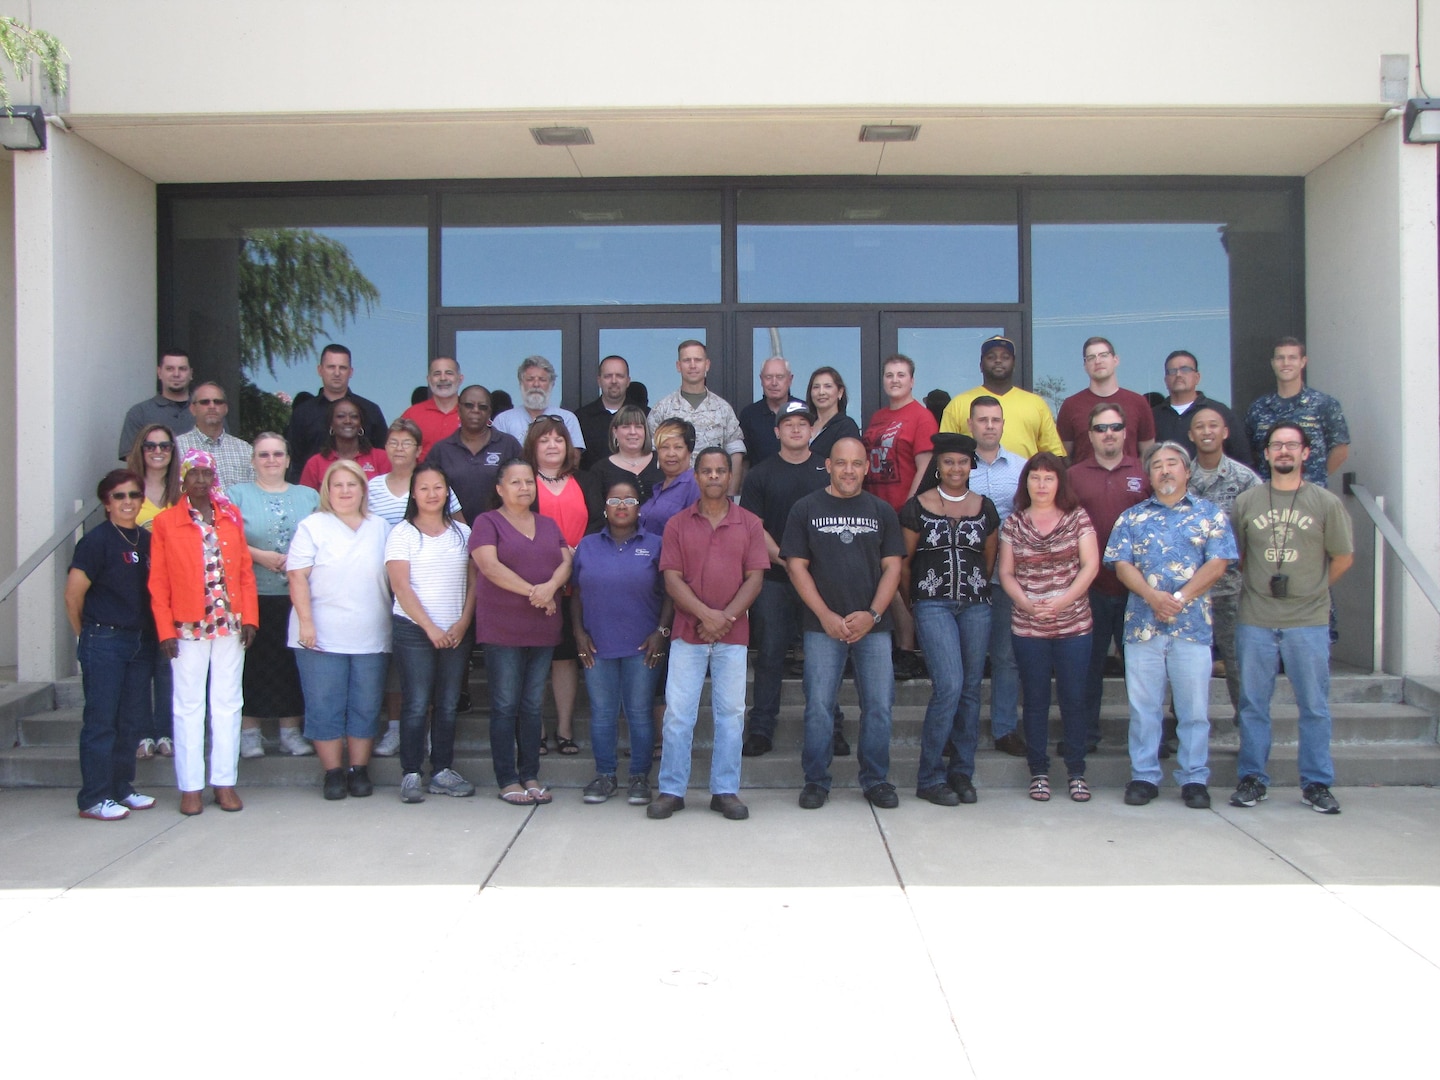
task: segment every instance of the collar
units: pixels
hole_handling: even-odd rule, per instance
[[[1182,504],[1187,504],[1192,508],[1194,504],[1194,499],[1190,493],[1187,485],[1186,490],[1179,500],[1172,506],[1168,506],[1159,499],[1158,495],[1154,494],[1147,498],[1146,503],[1153,503],[1161,509],[1168,511],[1172,511],[1180,508]]]

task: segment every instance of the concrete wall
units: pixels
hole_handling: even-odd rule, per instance
[[[1440,308],[1437,304],[1437,161],[1435,148],[1404,145],[1398,122],[1389,123],[1354,144],[1306,178],[1306,232],[1309,377],[1311,384],[1341,398],[1352,435],[1351,459],[1345,467],[1373,492],[1386,498],[1387,512],[1433,576],[1440,567],[1440,499],[1435,492],[1440,463]],[[1394,560],[1390,559],[1383,587],[1385,610],[1385,670],[1415,675],[1440,673],[1440,619]],[[1369,530],[1368,519],[1356,518],[1356,531]],[[1369,611],[1358,607],[1352,617],[1365,619]]]
[[[0,156],[0,447],[10,448],[15,445],[16,417],[15,311],[14,218],[14,185],[9,153]],[[16,613],[19,600],[14,597],[0,605],[0,668],[16,665]],[[0,513],[0,521],[7,523],[0,527],[0,577],[6,576],[18,563],[13,515]],[[13,467],[0,469],[0,508],[16,507],[16,473]]]
[[[154,185],[79,138],[51,128],[48,151],[15,154],[16,392],[16,541],[25,555],[37,548],[73,510],[76,500],[92,498],[97,479],[115,465],[115,442],[126,407],[154,391],[156,286]],[[35,573],[19,594],[20,623],[25,629],[18,656],[21,679],[49,679],[73,672],[73,642],[57,603],[68,560],[57,558]]]

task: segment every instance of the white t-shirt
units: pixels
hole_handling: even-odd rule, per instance
[[[403,521],[408,503],[408,494],[397,497],[390,490],[386,482],[387,475],[380,475],[371,478],[368,482],[368,501],[370,511],[385,520],[389,526],[393,527]],[[458,517],[461,509],[460,504],[453,490],[450,491],[449,510],[452,515]]]
[[[410,583],[421,605],[434,623],[443,629],[455,624],[463,611],[470,558],[468,548],[470,528],[457,521],[440,536],[427,536],[411,523],[402,521],[391,532],[385,546],[385,560],[409,562]],[[393,614],[411,621],[397,598],[393,604]]]
[[[390,611],[392,601],[384,559],[389,526],[382,518],[369,514],[355,531],[331,513],[317,512],[299,522],[287,556],[287,570],[311,569],[308,579],[317,650],[345,654],[375,654],[391,652]],[[292,610],[288,630],[288,646],[298,649],[299,615]]]

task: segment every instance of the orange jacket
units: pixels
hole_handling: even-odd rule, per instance
[[[200,531],[191,520],[189,501],[183,496],[177,504],[163,511],[153,519],[149,587],[159,640],[163,642],[177,637],[175,622],[199,622],[204,614],[205,578]],[[226,583],[232,609],[243,624],[258,627],[258,599],[252,561],[241,525],[236,525],[217,509],[215,521],[225,569]]]

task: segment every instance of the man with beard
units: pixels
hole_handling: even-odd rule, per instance
[[[574,457],[572,467],[578,464],[580,454],[587,448],[580,424],[575,414],[557,406],[549,405],[555,379],[555,371],[550,361],[543,356],[531,355],[522,361],[517,371],[521,406],[507,410],[494,418],[493,424],[496,429],[510,435],[523,446],[530,425],[542,415],[554,415],[563,422],[571,438]]]
[[[411,420],[419,426],[423,437],[418,459],[423,460],[433,445],[453,434],[460,426],[458,395],[463,383],[463,376],[455,360],[448,357],[436,357],[430,361],[427,370],[427,382],[431,397],[410,407],[402,413],[402,417]]]

